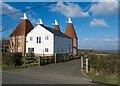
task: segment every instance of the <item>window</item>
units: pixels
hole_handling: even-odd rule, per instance
[[[45,48],[45,52],[48,52],[48,48]]]
[[[18,52],[21,52],[21,47],[18,47]]]
[[[14,42],[15,38],[13,36],[12,38],[12,42]]]
[[[30,41],[34,40],[33,39],[33,37],[30,37]]]
[[[14,48],[12,46],[11,51],[12,52],[14,52]]]
[[[37,44],[38,42],[38,36],[37,38]]]
[[[39,43],[41,43],[41,37],[39,37]]]
[[[34,53],[34,48],[28,48],[28,53]]]
[[[37,37],[37,43],[41,43],[41,37]]]
[[[18,41],[20,44],[21,40],[21,36],[18,36]]]
[[[45,40],[48,40],[50,38],[47,36],[45,36]]]

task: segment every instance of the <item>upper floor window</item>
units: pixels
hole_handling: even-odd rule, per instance
[[[15,40],[14,36],[13,38],[12,36],[12,42],[16,41]]]
[[[21,42],[22,39],[21,36],[18,36],[18,42]]]
[[[50,38],[47,36],[45,36],[45,40],[48,40]]]
[[[48,52],[48,48],[45,48],[45,52]]]
[[[33,37],[30,37],[30,41],[34,40],[33,39]]]
[[[37,43],[41,43],[41,37],[37,37]]]

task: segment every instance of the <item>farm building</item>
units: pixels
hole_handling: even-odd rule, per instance
[[[10,47],[11,52],[22,52],[23,55],[25,55],[25,53],[33,53],[38,56],[53,56],[55,54],[72,54],[76,55],[77,53],[78,45],[76,31],[75,33],[74,27],[70,18],[68,18],[68,25],[66,30],[65,33],[61,32],[59,25],[56,19],[55,22],[54,28],[51,28],[43,24],[42,20],[40,18],[39,23],[37,26],[33,27],[31,23],[28,19],[25,13],[24,12],[24,17],[20,24],[17,27],[12,33],[10,36]]]

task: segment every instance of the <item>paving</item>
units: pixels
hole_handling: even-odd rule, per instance
[[[87,78],[80,70],[80,60],[78,59],[76,60],[71,61],[67,62],[64,62],[55,64],[51,64],[38,67],[32,68],[21,69],[19,70],[4,71],[2,75],[4,76],[2,78],[3,84],[92,84],[91,85],[95,83],[91,83],[90,81],[91,80]]]

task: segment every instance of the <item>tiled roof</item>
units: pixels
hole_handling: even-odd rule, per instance
[[[55,30],[52,28],[45,26],[41,26],[43,27],[47,30],[54,34],[55,35],[63,37],[71,38],[69,37],[60,31],[56,30]]]
[[[70,37],[73,38],[77,38],[77,36],[72,23],[68,23],[67,30],[66,28],[65,34]]]
[[[60,31],[59,25],[54,25],[54,30]]]
[[[27,19],[23,19],[25,20],[22,20],[18,26],[16,28],[10,35],[10,37],[13,36],[17,36],[26,35],[34,28],[30,21]]]

